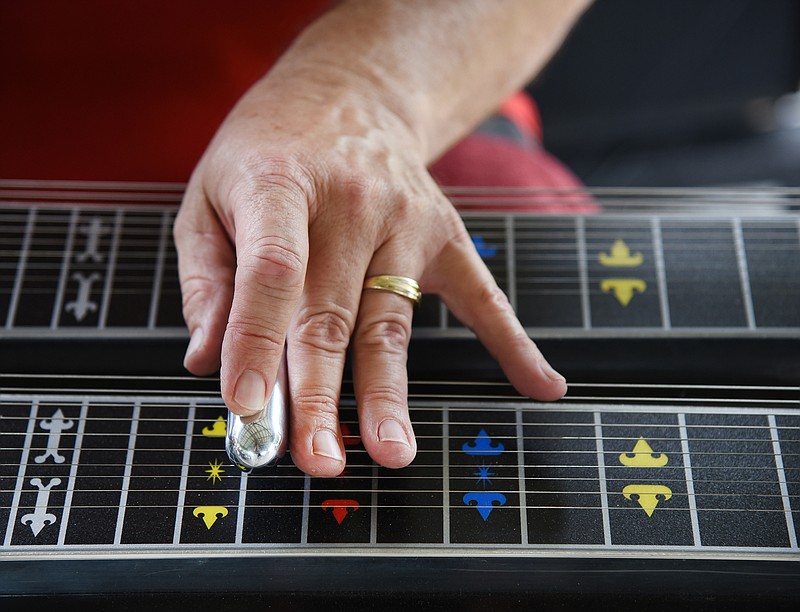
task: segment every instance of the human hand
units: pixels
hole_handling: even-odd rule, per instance
[[[519,323],[506,298],[479,257],[459,215],[427,172],[422,143],[405,122],[360,85],[310,77],[303,69],[270,74],[242,98],[221,127],[190,180],[174,227],[185,316],[192,337],[185,360],[186,369],[201,376],[220,368],[221,394],[230,411],[244,416],[258,412],[269,397],[286,342],[290,399],[290,446],[293,462],[306,473],[323,476],[338,475],[346,466],[337,410],[347,350],[352,350],[354,383],[362,443],[375,462],[391,468],[406,466],[415,456],[416,444],[408,412],[406,363],[413,311],[412,301],[388,291],[362,291],[364,278],[388,273],[418,279],[423,292],[438,294],[451,311],[480,338],[520,393],[543,400],[559,399],[567,388],[563,378],[552,370]]]

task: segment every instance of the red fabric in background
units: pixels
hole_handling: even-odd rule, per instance
[[[0,64],[3,84],[0,99],[0,178],[185,182],[221,121],[245,90],[269,69],[298,33],[332,4],[330,0],[237,0],[232,3],[208,0],[27,0],[0,2]],[[434,177],[443,185],[460,185],[577,188],[580,182],[561,163],[535,145],[542,132],[535,104],[519,94],[505,103],[501,110],[531,137],[532,147],[478,134],[467,138],[433,166]]]
[[[0,2],[0,56],[2,81],[0,99],[0,174],[3,178],[162,181],[185,181],[223,118],[246,89],[270,67],[298,33],[330,4],[330,0],[237,0],[230,2],[202,0],[28,0]]]

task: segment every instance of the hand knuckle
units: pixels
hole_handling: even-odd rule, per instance
[[[410,323],[403,315],[386,313],[382,319],[370,322],[360,327],[357,340],[363,346],[382,352],[393,354],[405,354],[411,335]]]
[[[475,299],[478,306],[478,310],[482,312],[489,311],[511,311],[511,306],[507,296],[497,284],[493,283],[487,283],[478,288]]]
[[[256,195],[266,190],[277,190],[303,200],[308,200],[312,190],[313,182],[300,164],[291,158],[271,155],[266,155],[257,151],[242,160],[242,177],[233,187],[234,192],[243,197],[247,198],[248,194]]]
[[[361,399],[364,404],[371,404],[381,406],[383,410],[388,410],[399,414],[407,407],[407,395],[403,388],[391,384],[384,385],[374,385],[364,390]]]
[[[338,415],[338,393],[331,389],[322,387],[317,387],[313,388],[306,388],[295,391],[292,396],[292,409],[297,412],[301,416],[307,417],[323,423],[328,423],[332,420],[335,420]]]
[[[266,320],[251,318],[232,318],[229,320],[226,332],[230,337],[235,338],[238,343],[263,347],[282,348],[283,344],[283,334],[266,324]]]
[[[296,246],[276,236],[264,236],[251,243],[243,254],[241,266],[256,278],[262,281],[278,281],[290,286],[298,286],[302,284],[305,271],[305,261]]]
[[[295,340],[303,344],[327,352],[341,353],[345,351],[349,345],[354,316],[353,313],[343,308],[301,313],[298,317],[297,330]]]

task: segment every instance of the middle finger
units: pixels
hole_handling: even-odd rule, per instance
[[[369,257],[365,250],[355,247],[360,242],[344,233],[326,230],[326,236],[311,242],[320,246],[310,254],[306,277],[305,287],[287,337],[287,356],[290,392],[290,450],[293,462],[302,471],[317,476],[336,476],[345,468],[345,456],[339,424],[338,405],[348,346],[354,327],[358,310],[363,276]]]

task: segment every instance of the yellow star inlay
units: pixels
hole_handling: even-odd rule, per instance
[[[209,474],[206,480],[211,480],[214,485],[217,480],[221,482],[222,478],[221,476],[226,471],[222,467],[223,464],[216,459],[212,462],[209,462],[210,469],[204,471]]]

